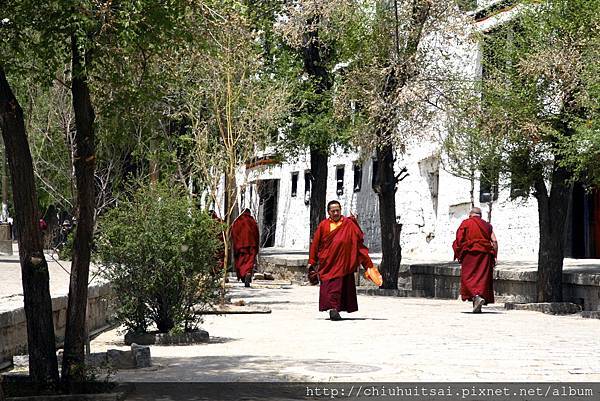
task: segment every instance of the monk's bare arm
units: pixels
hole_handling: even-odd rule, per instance
[[[497,253],[498,251],[498,242],[494,232],[492,232],[491,237],[492,246],[493,246],[495,252]]]

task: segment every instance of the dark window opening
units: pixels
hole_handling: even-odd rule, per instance
[[[292,197],[296,197],[297,196],[298,178],[298,172],[293,172],[291,175],[291,195]]]
[[[372,188],[376,188],[375,187],[377,183],[377,178],[379,167],[379,163],[377,159],[373,158],[372,161]]]
[[[336,194],[339,196],[343,194],[344,178],[344,166],[337,166],[336,169]]]
[[[353,166],[354,178],[353,192],[358,192],[361,190],[362,184],[362,164],[356,163]]]
[[[499,178],[498,173],[494,174],[486,169],[481,170],[480,183],[480,188],[479,201],[482,203],[488,203],[494,201],[498,199],[498,180]]]
[[[311,187],[311,183],[312,177],[311,170],[305,170],[304,175],[304,202],[307,206],[310,202]]]
[[[530,170],[529,156],[527,152],[518,152],[511,156],[509,163],[510,173],[511,171],[510,186],[510,195],[511,199],[515,199],[519,197],[525,197],[528,195],[530,186],[529,182],[528,173]]]

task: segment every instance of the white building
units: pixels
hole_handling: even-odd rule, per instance
[[[401,240],[403,257],[452,260],[451,244],[460,221],[467,217],[470,207],[470,182],[452,175],[444,169],[439,143],[423,142],[407,148],[401,159],[397,161],[396,172],[406,166],[409,175],[398,184],[396,196],[397,218],[402,225]],[[290,249],[307,250],[309,245],[309,199],[310,183],[306,176],[311,164],[307,155],[294,163],[276,164],[257,163],[238,177],[238,183],[243,183],[241,201],[243,207],[249,207],[257,218],[261,232],[261,242],[264,247],[278,247]],[[497,198],[488,203],[489,194],[477,181],[475,185],[475,205],[481,207],[486,219],[491,205],[491,221],[500,245],[499,259],[537,259],[539,237],[537,203],[534,198],[511,200],[510,188],[508,176],[501,176]],[[341,202],[344,214],[355,212],[366,236],[366,243],[372,252],[381,252],[377,194],[372,190],[373,172],[377,162],[371,159],[361,162],[357,153],[335,153],[329,158],[327,200],[337,199]],[[600,257],[598,242],[593,240],[594,220],[600,219],[600,196],[587,195],[576,186],[572,200],[567,207],[571,210],[566,235],[566,257]],[[479,28],[485,30],[506,19],[515,10],[507,5],[511,2],[487,0],[478,2],[492,7],[491,15],[483,11],[474,13]],[[480,49],[474,49],[466,60],[465,69],[480,70]],[[493,7],[500,3],[504,8]]]

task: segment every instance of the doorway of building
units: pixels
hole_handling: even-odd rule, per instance
[[[573,258],[600,258],[600,188],[586,188],[580,183],[575,183],[569,209],[569,216],[565,252],[565,256]]]
[[[259,217],[258,221],[260,233],[260,247],[273,247],[275,243],[275,237],[277,218],[277,207],[279,183],[279,179],[270,179],[268,180],[259,180],[257,183],[257,190],[259,198]]]

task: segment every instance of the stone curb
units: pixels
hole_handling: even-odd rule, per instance
[[[402,297],[413,297],[413,291],[404,289],[391,289],[369,288],[357,288],[357,293],[362,295],[373,296],[381,296]]]
[[[139,334],[127,333],[125,336],[124,341],[126,345],[138,344],[139,345],[170,345],[189,344],[204,343],[209,342],[209,333],[203,330],[199,330],[194,332],[187,332],[174,334],[166,333],[149,333]]]
[[[582,314],[582,318],[596,319],[600,319],[600,311],[583,311]]]
[[[578,305],[573,303],[565,302],[537,303],[516,303],[508,302],[504,304],[506,310],[521,310],[536,311],[548,314],[557,315],[566,315],[580,313],[582,308]]]

